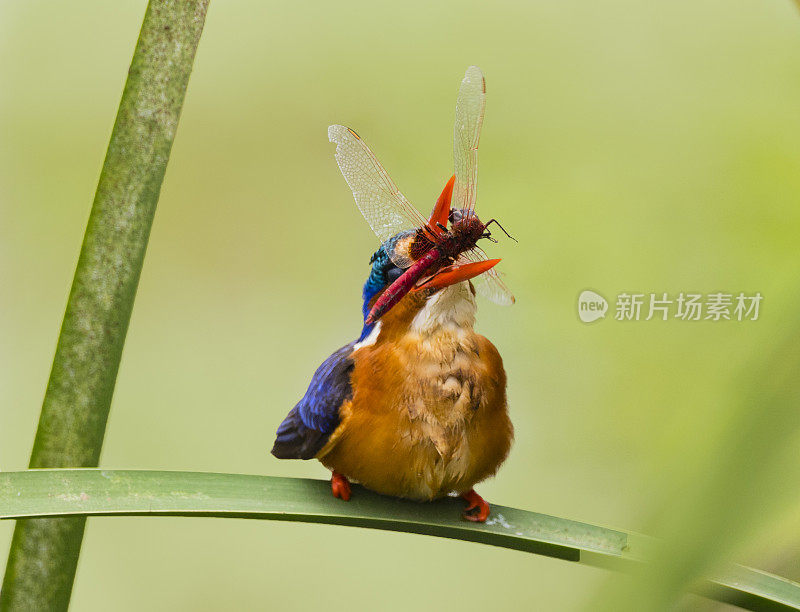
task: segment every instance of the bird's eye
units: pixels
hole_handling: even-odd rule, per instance
[[[404,271],[400,268],[396,266],[392,266],[392,267],[388,269],[386,274],[387,278],[387,285],[391,284],[401,276]]]

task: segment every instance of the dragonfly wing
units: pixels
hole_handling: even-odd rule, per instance
[[[494,268],[491,269],[471,279],[476,291],[489,300],[499,305],[511,305],[515,303],[515,298],[502,279],[500,273]],[[481,248],[476,246],[460,255],[455,263],[476,262],[488,259],[487,255]]]
[[[426,224],[426,219],[413,207],[399,190],[386,171],[366,144],[353,130],[341,125],[333,125],[328,128],[328,139],[337,145],[335,156],[340,169],[353,194],[356,203],[360,211],[374,232],[382,243],[401,231],[419,228]]]
[[[485,108],[486,90],[483,74],[477,66],[469,66],[460,85],[456,106],[454,133],[454,157],[455,179],[452,200],[452,207],[473,211],[475,206],[477,191],[477,161],[478,149]]]

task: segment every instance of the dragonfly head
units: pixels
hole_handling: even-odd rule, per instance
[[[450,234],[453,238],[452,243],[452,247],[455,252],[459,253],[475,246],[480,239],[486,237],[491,237],[486,233],[484,225],[473,211],[467,211],[463,209],[451,209],[449,219],[451,226]]]
[[[516,238],[510,235],[500,223],[494,218],[490,220],[485,224],[481,222],[474,211],[468,211],[464,209],[451,208],[449,216],[449,220],[453,228],[462,228],[462,232],[469,235],[469,239],[479,240],[484,238],[496,243],[497,241],[492,235],[489,226],[495,223],[507,237],[517,242]]]

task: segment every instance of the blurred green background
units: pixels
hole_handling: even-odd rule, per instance
[[[360,290],[376,243],[336,167],[325,130],[331,122],[352,126],[370,144],[405,194],[426,212],[451,173],[453,108],[459,80],[470,63],[487,74],[488,102],[481,148],[479,206],[485,216],[496,216],[521,242],[492,245],[518,301],[512,309],[479,303],[479,329],[497,345],[505,359],[517,445],[498,477],[478,489],[490,501],[624,529],[659,534],[676,543],[649,577],[641,579],[656,604],[693,562],[713,564],[724,556],[800,580],[800,442],[796,393],[800,155],[800,18],[789,0],[484,2],[299,3],[216,0],[211,6],[160,201],[121,366],[101,464],[113,468],[180,469],[325,478],[317,462],[280,462],[269,455],[274,428],[303,392],[317,364],[360,331]],[[522,553],[430,538],[324,526],[242,521],[122,518],[89,521],[73,599],[73,610],[364,609],[591,609],[634,586],[624,577]],[[144,10],[145,1],[59,3],[5,0],[0,12],[0,469],[25,469],[66,299],[105,149]],[[587,326],[576,318],[576,296],[589,287],[612,299],[620,292],[761,292],[765,297],[757,322],[602,321]],[[0,523],[0,570],[14,525]],[[712,606],[690,597],[691,609]]]

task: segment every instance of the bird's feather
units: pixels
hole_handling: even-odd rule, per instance
[[[316,371],[304,396],[290,412],[278,428],[272,454],[281,459],[312,459],[327,441],[340,422],[339,409],[344,402],[352,398],[351,376],[353,368],[352,354],[354,343],[350,343],[329,356]]]

